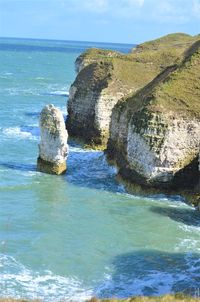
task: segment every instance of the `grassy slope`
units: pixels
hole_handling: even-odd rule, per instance
[[[163,78],[159,76],[157,81],[156,79],[147,87],[141,90],[138,95],[138,107],[141,107],[141,99],[143,99],[143,104],[150,110],[154,112],[158,111],[175,114],[176,113],[185,117],[192,116],[200,117],[200,40],[191,47],[185,55],[185,58],[181,64],[171,73],[165,77],[165,72]],[[134,96],[132,101],[134,104]]]
[[[192,39],[194,42],[200,38],[200,35],[194,36],[192,37],[191,35],[183,33],[172,33],[151,41],[148,41],[140,44],[135,48],[131,51],[134,52],[138,52],[142,50],[142,51],[146,49],[153,49],[155,50],[162,47],[166,48],[166,47],[170,48],[171,47],[178,47],[180,48],[187,43],[190,44]]]
[[[179,65],[175,65],[164,70],[164,72],[160,74],[151,82],[132,96],[124,97],[118,106],[120,111],[127,107],[133,113],[141,109],[146,107],[149,112],[161,111],[162,112],[182,114],[184,116],[193,116],[200,117],[200,40],[193,44],[185,54],[185,58]]]
[[[154,102],[157,109],[161,108],[161,109],[169,112],[170,111],[185,115],[194,115],[200,118],[200,40],[191,47],[190,52],[192,51],[194,53],[192,55],[190,54],[177,70],[171,74],[167,80],[158,87],[156,89],[154,93]]]
[[[112,65],[112,77],[109,79],[116,78],[116,86],[124,85],[129,87],[136,91],[137,90],[143,87],[154,78],[168,66],[180,63],[183,57],[184,51],[196,41],[200,38],[200,36],[193,37],[185,34],[173,34],[162,37],[159,39],[147,42],[139,45],[129,54],[122,54],[116,51],[97,49],[89,49],[78,58],[77,61],[84,61],[88,65],[92,63],[97,63],[96,74],[98,73],[98,68],[100,73],[99,80],[101,77],[103,63],[107,63]]]

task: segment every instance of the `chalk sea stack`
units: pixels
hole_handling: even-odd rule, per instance
[[[200,38],[197,36],[193,37],[185,34],[170,34],[159,39],[147,42],[139,45],[128,54],[123,54],[115,51],[96,49],[90,49],[78,57],[76,61],[76,70],[78,74],[70,89],[68,104],[68,118],[66,124],[70,135],[80,139],[86,144],[102,149],[106,148],[109,135],[111,117],[113,109],[122,98],[135,93],[149,83],[169,66],[180,63],[183,57],[184,51],[196,41]]]
[[[54,107],[55,106],[51,104],[45,106],[42,110],[40,116],[40,122],[39,120],[40,128],[41,138],[39,146],[39,156],[37,160],[37,170],[41,172],[52,174],[56,174],[57,175],[65,173],[66,169],[67,169],[66,162],[67,157],[68,153],[68,147],[67,143],[68,135],[65,125],[64,119],[62,113],[58,108]]]

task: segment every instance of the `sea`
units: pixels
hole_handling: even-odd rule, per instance
[[[135,295],[162,295],[168,293],[184,292],[196,296],[200,295],[200,214],[184,202],[180,196],[153,195],[146,197],[128,193],[124,187],[116,180],[117,168],[109,166],[103,153],[99,151],[86,150],[70,139],[67,174],[60,176],[47,175],[36,171],[36,164],[40,134],[38,124],[39,114],[46,104],[53,104],[62,110],[64,117],[68,116],[66,107],[70,87],[76,76],[74,65],[76,58],[85,50],[92,47],[116,50],[125,53],[129,52],[134,45],[102,43],[5,38],[0,38],[0,297],[39,299],[43,301],[84,301],[92,297],[127,297]]]

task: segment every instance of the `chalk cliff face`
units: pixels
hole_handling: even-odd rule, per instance
[[[42,109],[40,116],[40,126],[41,140],[39,146],[39,155],[37,163],[37,167],[39,171],[51,174],[63,174],[66,170],[66,160],[68,152],[67,140],[68,136],[67,132],[65,128],[65,124],[63,116],[61,111],[53,105],[47,105]]]
[[[195,43],[186,51],[182,62],[173,66],[169,67],[159,75],[149,84],[134,95],[119,102],[114,108],[111,120],[110,132],[110,136],[107,153],[110,159],[115,160],[119,168],[119,172],[126,178],[134,182],[149,186],[172,187],[183,186],[187,184],[193,184],[198,178],[199,173],[198,168],[198,159],[200,140],[200,41]]]
[[[146,43],[140,45],[129,54],[125,55],[118,52],[105,50],[91,49],[82,54],[76,61],[76,69],[78,73],[77,77],[71,87],[68,104],[68,111],[69,115],[66,124],[70,135],[80,138],[87,144],[96,145],[103,149],[106,147],[109,135],[110,122],[113,109],[118,102],[124,97],[128,95],[136,92],[150,82],[161,72],[168,66],[180,62],[184,51],[197,38],[182,34],[176,34],[167,36],[157,40]],[[126,120],[126,117],[116,115],[116,119]],[[120,131],[123,131],[124,124],[122,127]]]
[[[70,93],[68,103],[68,111],[69,117],[67,121],[67,128],[70,134],[80,138],[84,138],[84,141],[99,144],[103,144],[103,133],[105,129],[99,126],[104,124],[107,129],[108,125],[108,120],[107,116],[110,115],[110,111],[107,110],[111,103],[116,103],[116,100],[118,93],[121,97],[121,93],[117,91],[118,89],[114,85],[112,76],[113,68],[111,64],[102,61],[102,64],[94,63],[82,69],[70,89]],[[112,91],[117,93],[113,96]],[[110,99],[105,101],[106,97]],[[103,107],[105,113],[103,115]]]

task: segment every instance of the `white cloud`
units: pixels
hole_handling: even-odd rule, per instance
[[[99,13],[110,12],[113,16],[114,14],[118,15],[121,11],[128,10],[135,8],[139,8],[143,6],[144,2],[144,0],[87,0],[83,1],[77,0],[79,3],[80,7],[82,7],[87,10]]]
[[[144,4],[144,0],[127,0],[128,5],[133,6],[133,5],[136,6],[134,5],[142,7]]]
[[[190,18],[191,12],[191,4],[188,3],[187,0],[175,0],[177,1],[169,0],[165,0],[159,1],[155,0],[151,0],[150,2],[149,0],[149,6],[145,8],[145,12],[144,13],[147,19],[148,20],[162,25],[163,24],[168,24],[171,26],[176,24],[181,26],[184,24],[188,23]]]
[[[49,1],[56,2],[56,5],[63,4],[63,10],[71,11],[73,12],[77,11],[77,13],[88,12],[92,17],[92,14],[97,15],[102,19],[107,21],[114,18],[115,20],[121,19],[132,20],[132,22],[149,22],[157,24],[176,24],[181,26],[184,24],[188,24],[192,22],[193,18],[200,18],[200,0],[190,0],[192,1],[184,0],[48,0]],[[47,0],[41,0],[46,2]]]
[[[88,0],[84,1],[84,8],[95,12],[104,12],[108,9],[109,1],[107,0]]]
[[[200,1],[198,0],[193,0],[193,13],[198,17],[200,17]]]

